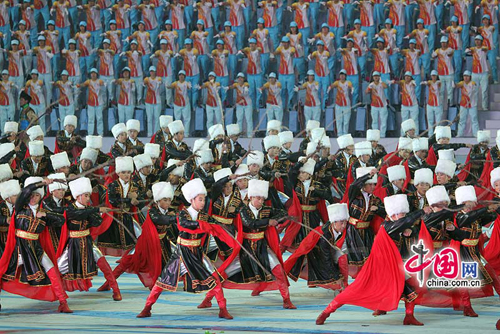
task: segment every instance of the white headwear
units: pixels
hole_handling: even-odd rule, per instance
[[[401,123],[401,127],[403,131],[403,133],[406,133],[408,131],[412,130],[416,130],[416,125],[414,120],[413,119],[409,119],[407,120],[406,120]]]
[[[388,216],[390,217],[390,216],[399,214],[404,213],[409,213],[409,205],[407,197],[407,195],[403,194],[396,194],[398,195],[389,196],[384,198],[384,204],[385,210]]]
[[[12,196],[19,195],[21,191],[21,188],[18,180],[13,179],[4,182],[0,184],[0,193],[3,200],[8,200],[6,199]]]
[[[332,204],[327,207],[329,221],[331,222],[344,221],[349,220],[349,211],[346,203],[338,203],[336,204]]]
[[[428,138],[423,137],[419,138],[413,139],[412,144],[413,152],[416,152],[422,150],[428,150]]]
[[[448,126],[436,126],[435,130],[436,140],[438,140],[442,138],[452,138],[451,133],[451,128]]]
[[[9,164],[5,163],[0,165],[0,181],[2,181],[9,180],[13,178],[13,175],[11,167],[10,168]]]
[[[434,184],[433,183],[433,180],[434,174],[432,170],[428,168],[423,168],[416,170],[414,176],[414,184],[417,185],[421,183],[426,183],[430,185]]]
[[[86,137],[86,147],[94,149],[99,150],[102,148],[102,136],[98,136],[88,135]]]
[[[91,193],[92,191],[92,187],[90,179],[86,177],[81,177],[79,178],[69,182],[69,187],[71,191],[72,197],[75,199],[79,196],[86,193]]]
[[[344,149],[349,146],[352,145],[354,145],[354,141],[350,133],[345,135],[343,135],[337,138],[337,142],[339,146],[340,149]]]
[[[280,141],[280,142],[282,146],[287,143],[293,143],[294,139],[294,137],[293,132],[289,131],[283,131],[278,134]]]
[[[479,130],[477,133],[477,139],[478,143],[485,142],[490,142],[491,135],[491,131],[489,130]]]
[[[309,120],[306,125],[306,131],[310,131],[316,128],[320,127],[320,122],[315,120]]]
[[[182,192],[186,201],[190,202],[199,195],[207,195],[207,191],[201,179],[197,178],[192,180],[191,180],[184,185],[181,189]]]
[[[52,182],[52,183],[48,185],[49,191],[50,192],[52,193],[55,190],[62,190],[66,191],[68,188],[68,186],[64,183],[56,182]],[[47,176],[50,179],[54,179],[65,180],[66,178],[65,174],[63,173],[54,173],[56,174],[51,174]]]
[[[208,132],[211,140],[213,140],[220,135],[224,135],[224,129],[222,125],[223,124],[216,124],[212,126],[208,129]]]
[[[181,120],[177,120],[169,123],[168,126],[170,133],[172,136],[179,132],[184,131],[184,126]]]
[[[144,154],[140,154],[133,157],[134,164],[137,171],[140,171],[141,168],[154,165],[153,164],[152,160],[149,154],[143,153]]]
[[[219,170],[215,172],[214,172],[213,176],[215,181],[216,182],[225,177],[229,176],[233,174],[230,168],[223,168]]]
[[[312,130],[311,131],[311,141],[319,141],[323,138],[322,137],[326,136],[326,132],[324,128],[318,127],[320,128],[316,128]]]
[[[277,120],[271,120],[267,122],[267,131],[265,132],[269,132],[271,130],[277,130],[279,132],[281,129],[281,122]]]
[[[315,153],[318,147],[318,142],[316,142],[312,141],[308,143],[306,149],[306,155],[309,155]]]
[[[210,149],[209,145],[209,141],[205,139],[196,139],[193,145],[193,152],[198,152],[202,150],[206,150]]]
[[[236,170],[235,170],[234,174],[237,175],[243,175],[248,173],[249,171],[248,165],[244,164],[240,164]],[[247,175],[245,176],[241,176],[236,178],[235,181],[242,179],[247,179],[250,177]]]
[[[277,147],[277,148],[281,147],[281,143],[278,135],[271,135],[267,136],[263,139],[264,143],[264,147],[266,151],[273,147]]]
[[[118,123],[113,126],[111,131],[115,139],[117,139],[120,134],[123,133],[127,133],[127,128],[125,124],[123,123]]]
[[[173,187],[170,183],[166,182],[158,182],[152,185],[153,198],[155,202],[157,202],[161,200],[166,198],[173,199],[174,195],[174,192]]]
[[[499,180],[500,180],[500,167],[498,167],[494,169],[490,172],[490,178],[491,186],[494,187],[494,183]]]
[[[139,132],[140,132],[140,121],[135,119],[129,119],[128,121],[127,119],[126,125],[127,131],[131,130],[135,130]]]
[[[442,173],[450,177],[451,178],[455,175],[456,165],[453,161],[444,159],[438,159],[435,169],[435,173]]]
[[[253,164],[257,164],[258,165],[262,168],[264,164],[264,154],[260,151],[251,151],[249,155],[247,157],[247,165],[249,166]]]
[[[181,177],[183,177],[185,168],[185,164],[183,165],[175,168],[170,174]],[[167,168],[168,168],[173,165],[176,165],[181,160],[173,159],[169,159],[167,163]]]
[[[132,157],[128,156],[123,156],[121,157],[117,157],[115,160],[115,165],[116,173],[125,172],[133,172],[134,170],[134,162]]]
[[[66,115],[64,119],[64,126],[69,125],[74,125],[72,126],[77,127],[77,117],[74,115]]]
[[[455,162],[455,153],[453,149],[442,149],[438,151],[438,159],[442,159],[449,160]]]
[[[429,205],[433,205],[437,203],[446,201],[449,205],[450,199],[447,192],[445,187],[441,185],[440,185],[430,188],[426,193],[426,197],[429,204]]]
[[[39,125],[37,125],[30,127],[26,132],[30,139],[30,141],[33,141],[40,136],[44,136],[44,133],[42,129]]]
[[[97,150],[91,148],[85,147],[82,151],[81,155],[80,156],[80,161],[85,160],[89,160],[93,163],[91,164],[95,164],[98,156],[98,154]]]
[[[400,137],[399,139],[398,146],[398,150],[407,150],[411,151],[412,149],[412,139],[410,138],[404,137]]]
[[[257,196],[266,198],[268,197],[269,183],[269,182],[264,180],[250,179],[248,185],[248,197],[255,196]]]
[[[24,183],[24,187],[26,187],[29,185],[38,183],[43,181],[43,178],[41,177],[35,177],[31,176],[26,179]],[[40,186],[42,187],[36,189],[34,192],[40,194],[41,197],[44,197],[45,193],[45,191],[43,186]]]
[[[321,139],[320,143],[322,148],[331,148],[331,146],[330,137],[328,136],[323,136]]]
[[[393,165],[395,166],[388,167],[387,170],[389,181],[392,182],[398,180],[404,179],[406,178],[406,174],[405,167],[402,165]]]
[[[239,124],[230,124],[226,126],[226,131],[228,136],[239,135],[241,132]]]
[[[52,165],[53,169],[56,170],[63,167],[70,167],[71,164],[69,160],[67,152],[63,151],[63,152],[52,155],[50,158]]]
[[[368,141],[362,141],[355,144],[355,153],[358,158],[363,155],[371,155],[372,153],[372,146],[370,142]]]
[[[19,129],[19,125],[17,122],[9,121],[5,123],[4,128],[4,133],[14,132],[17,133]]]
[[[44,145],[43,141],[37,140],[33,141],[30,141],[29,144],[29,150],[30,156],[43,156],[45,153]]]
[[[312,175],[314,174],[314,170],[316,163],[317,162],[313,159],[309,158],[303,165],[299,170],[300,172],[304,172],[309,174]],[[303,157],[299,158],[299,162],[302,158],[304,158],[306,157]]]
[[[370,173],[374,168],[375,167],[358,167],[356,170],[356,178],[359,178],[365,175]],[[366,181],[365,180],[365,184],[376,184],[377,182],[377,176],[378,174],[376,173],[370,178]]]
[[[163,128],[168,127],[168,126],[172,121],[173,123],[173,116],[166,115],[162,115],[159,117],[160,127]]]
[[[368,129],[367,132],[367,141],[379,141],[380,139],[380,130],[376,129]]]
[[[146,143],[144,149],[144,153],[149,155],[152,158],[159,158],[160,154],[160,146],[159,144],[151,143]]]
[[[197,152],[198,157],[196,157],[196,162],[198,166],[205,163],[209,163],[214,161],[213,154],[211,150],[210,149],[208,150],[201,150]]]
[[[466,186],[461,186],[455,189],[455,198],[458,205],[460,205],[468,201],[475,202],[477,202],[477,198],[474,186],[470,185],[464,185]]]
[[[12,143],[2,143],[4,144],[0,144],[0,158],[2,158],[11,152],[14,151],[15,147],[16,146]],[[42,149],[43,147],[43,142],[41,142],[42,144]],[[44,153],[40,154],[43,155],[43,154]],[[31,145],[31,142],[30,143]]]

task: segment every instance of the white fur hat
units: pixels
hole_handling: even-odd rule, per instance
[[[210,149],[209,145],[209,141],[205,139],[196,139],[193,145],[193,152],[198,152],[202,150],[206,150]]]
[[[74,115],[66,115],[64,119],[64,126],[69,125],[74,125],[72,126],[77,127],[77,117]]]
[[[438,159],[435,169],[435,173],[442,173],[450,177],[451,178],[455,175],[456,165],[453,161],[444,159]]]
[[[127,133],[127,126],[123,123],[118,123],[113,126],[111,130],[113,135],[116,140],[120,134],[123,133]]]
[[[207,191],[201,179],[200,178],[196,178],[191,180],[184,185],[181,189],[185,199],[189,202],[191,202],[191,200],[195,198],[199,195],[206,195]]]
[[[171,135],[175,135],[177,133],[185,130],[184,127],[184,126],[181,120],[175,120],[177,121],[173,121],[168,124],[168,127]]]
[[[223,124],[215,124],[208,129],[209,137],[210,135],[210,140],[213,140],[220,135],[224,135],[224,129],[222,125]]]
[[[357,157],[359,157],[363,155],[371,155],[372,153],[372,146],[370,142],[368,141],[362,141],[355,144],[355,153]]]
[[[389,181],[392,182],[398,180],[404,179],[406,178],[406,174],[405,167],[402,165],[393,165],[395,166],[388,167],[387,170]]]
[[[29,144],[29,150],[30,156],[42,156],[45,154],[45,150],[43,141],[37,140],[33,141],[30,141]]]
[[[412,144],[413,152],[416,152],[422,150],[428,150],[428,138],[423,137],[419,138],[413,139]]]
[[[247,166],[249,166],[253,164],[257,164],[258,165],[262,168],[264,164],[264,154],[260,151],[252,151],[248,154],[247,159]]]
[[[160,146],[159,144],[151,143],[146,143],[144,149],[144,153],[149,155],[152,158],[159,158],[160,156]]]
[[[342,221],[349,220],[349,211],[346,203],[338,203],[336,204],[332,204],[327,207],[329,221],[332,222]]]
[[[4,128],[4,133],[14,132],[17,133],[19,129],[19,125],[17,122],[9,121],[5,123]]]
[[[9,180],[13,178],[13,175],[11,167],[10,168],[9,164],[5,163],[0,165],[0,181],[2,181]]]
[[[435,130],[436,140],[438,140],[442,138],[452,138],[451,133],[451,128],[448,126],[436,126]]]
[[[53,192],[54,190],[58,190],[60,189],[65,191],[68,189],[68,185],[67,185],[64,183],[56,182],[52,182],[52,183],[48,185],[49,191],[49,192]],[[56,174],[51,174],[47,176],[50,179],[54,179],[65,180],[66,178],[65,174],[63,173],[54,173]]]
[[[339,146],[340,149],[343,149],[351,145],[354,145],[354,141],[350,133],[345,135],[343,135],[337,138],[337,142]]]
[[[461,186],[455,189],[455,196],[457,204],[460,205],[468,201],[475,202],[477,202],[477,198],[474,186],[470,185],[464,185],[466,186]]]
[[[316,128],[320,127],[320,122],[315,120],[309,120],[306,125],[306,131],[310,131]]]
[[[417,170],[416,169],[414,176],[414,184],[417,185],[420,183],[426,183],[432,186],[434,179],[433,180],[434,174],[432,170],[428,168],[422,168]]]
[[[412,149],[412,140],[411,138],[403,137],[399,137],[398,148],[398,150],[406,150],[411,151]]]
[[[36,138],[40,136],[44,136],[44,133],[42,129],[39,125],[37,125],[30,127],[26,132],[30,139],[30,141],[32,141],[36,140]]]
[[[269,135],[271,136],[267,136],[263,139],[264,143],[264,147],[266,151],[273,147],[277,147],[279,148],[281,147],[281,143],[278,135]]]
[[[134,162],[132,157],[127,156],[123,156],[121,157],[117,157],[115,160],[115,167],[116,173],[125,172],[133,172],[134,170]]]
[[[306,155],[309,155],[315,153],[318,147],[319,143],[314,141],[312,141],[308,143],[306,149]]]
[[[159,117],[160,127],[163,128],[168,127],[168,126],[172,121],[173,123],[173,116],[166,115],[162,115]]]
[[[271,130],[277,130],[279,133],[281,129],[281,122],[277,120],[271,120],[267,122],[267,131],[265,132],[269,132]]]
[[[375,167],[358,167],[356,170],[356,178],[359,178],[365,175],[370,173],[374,168]],[[371,178],[364,182],[367,184],[376,184],[377,182],[378,173],[377,173]]]
[[[134,130],[140,132],[140,121],[135,119],[129,119],[128,121],[127,119],[126,125],[127,131]]]
[[[384,202],[385,210],[388,216],[396,215],[402,213],[409,213],[409,205],[407,197],[407,195],[403,194],[396,194],[398,195],[389,196],[384,198]]]
[[[27,178],[24,183],[24,187],[26,187],[29,185],[38,183],[43,181],[43,178],[41,177],[35,177],[31,176]],[[40,194],[41,197],[44,197],[45,193],[44,186],[41,187],[36,189],[34,192]]]
[[[185,168],[185,165],[181,165],[183,166],[177,167],[171,172],[171,174],[176,176],[183,177]],[[180,162],[180,160],[174,159],[169,159],[167,163],[167,168]]]
[[[80,156],[80,161],[85,159],[88,160],[89,160],[94,164],[96,163],[98,155],[98,151],[94,149],[86,147],[82,150],[82,152]]]
[[[268,197],[269,183],[269,182],[264,180],[250,179],[248,185],[248,197],[255,196],[263,197],[266,198]]]
[[[311,131],[311,141],[320,141],[326,134],[325,129],[321,127],[319,127],[312,130]]]
[[[331,148],[331,144],[330,137],[328,136],[323,136],[320,141],[321,147],[327,148]]]
[[[293,143],[294,139],[294,137],[293,132],[289,131],[283,131],[278,134],[280,141],[281,145],[283,145],[287,143]]]
[[[244,164],[240,164],[237,168],[234,173],[236,175],[243,175],[248,173],[249,171],[248,165]],[[248,174],[247,176],[238,177],[234,180],[236,181],[240,179],[249,178]]]
[[[316,163],[317,162],[313,159],[309,158],[303,165],[299,170],[300,172],[304,172],[309,174],[312,175],[314,174],[314,170]],[[306,157],[303,157],[299,158],[299,162],[302,158],[304,158]]]
[[[437,203],[445,201],[449,204],[450,203],[450,199],[447,192],[445,187],[441,185],[440,185],[430,188],[426,193],[426,197],[429,204],[429,205],[433,205]]]
[[[52,165],[53,169],[56,170],[63,167],[69,167],[71,164],[69,160],[67,152],[63,151],[63,152],[52,155],[50,158]]]
[[[215,172],[214,172],[213,176],[215,181],[216,182],[223,178],[227,176],[229,176],[233,174],[230,168],[223,168],[219,170]]]
[[[214,161],[213,154],[211,150],[209,149],[207,150],[201,150],[197,152],[198,157],[196,157],[196,162],[198,166],[205,163],[209,163]]]
[[[413,119],[410,119],[406,120],[401,123],[401,127],[403,131],[403,133],[406,133],[408,131],[413,130],[411,129],[416,130],[416,125],[414,120]]]
[[[2,158],[8,154],[15,149],[15,145],[12,143],[2,143],[4,144],[0,144],[0,158]],[[43,142],[41,142],[42,144],[42,149],[43,147]],[[44,153],[40,154],[43,155],[43,154]],[[31,142],[30,143],[31,145]]]
[[[494,169],[490,172],[490,178],[491,186],[494,187],[494,183],[499,180],[500,180],[500,167],[498,167]]]
[[[172,186],[170,183],[166,182],[158,182],[154,184],[153,183],[152,188],[153,198],[155,202],[157,202],[161,200],[166,198],[173,199],[174,195],[174,191]]]
[[[21,191],[21,188],[18,180],[13,179],[4,182],[0,184],[0,193],[3,200],[5,200],[10,197],[12,196],[19,195]]]
[[[94,149],[99,150],[102,148],[102,136],[98,136],[88,135],[86,137],[86,147]]]
[[[152,166],[153,164],[152,160],[149,154],[148,154],[145,153],[134,156],[133,158],[136,170],[139,171],[141,168],[149,166]]]
[[[86,193],[91,193],[92,191],[92,187],[90,179],[86,177],[81,177],[79,178],[69,182],[69,187],[71,191],[72,197],[75,199],[79,196]]]
[[[489,130],[479,130],[477,133],[477,139],[478,143],[485,142],[490,142],[491,135],[491,131]]]
[[[239,124],[230,124],[226,126],[226,131],[228,136],[239,135],[241,132]]]
[[[442,149],[438,151],[438,159],[442,159],[449,160],[455,162],[455,153],[453,149]]]
[[[376,129],[368,129],[367,131],[367,135],[366,140],[369,141],[379,141],[380,139],[380,130]]]

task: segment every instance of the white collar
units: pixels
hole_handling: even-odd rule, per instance
[[[174,139],[172,140],[176,146],[177,147],[179,147],[182,143],[183,142],[178,142]]]
[[[162,131],[164,138],[167,138],[168,140],[168,133],[166,133],[166,132],[162,130]]]
[[[75,206],[76,204],[77,208],[81,209],[86,207],[85,206],[77,201],[75,201]]]
[[[36,213],[38,209],[39,205],[40,204],[33,205],[29,204],[29,206],[32,211],[34,216],[36,216]]]
[[[158,207],[158,208],[161,213],[161,214],[165,215],[167,212],[168,211],[164,209],[159,206]]]
[[[53,199],[59,208],[61,206],[62,200],[63,199],[59,199],[53,196],[52,195]]]
[[[135,140],[129,137],[128,139],[130,140],[130,141],[134,146],[137,145],[137,139],[135,139]]]
[[[14,205],[6,201],[5,202],[8,208],[10,213],[14,212],[13,211]]]
[[[416,154],[414,155],[417,160],[419,163],[420,164],[422,164],[422,159],[420,159]]]
[[[254,215],[256,219],[257,217],[258,219],[260,209],[255,208],[250,202],[249,207]]]
[[[187,209],[187,210],[190,215],[192,220],[197,220],[198,218],[199,212],[195,210],[192,206],[189,206]]]
[[[395,193],[396,193],[401,190],[398,188],[398,187],[391,183],[392,186]]]
[[[64,130],[66,137],[70,137],[71,139],[72,135],[73,134],[70,134],[66,131],[68,130]]]
[[[124,151],[126,147],[126,145],[122,143],[117,141],[118,144]]]
[[[146,184],[147,176],[146,176],[140,172],[139,171],[139,175],[144,183],[145,184]]]

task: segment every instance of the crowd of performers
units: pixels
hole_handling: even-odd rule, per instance
[[[88,135],[83,139],[76,133],[77,119],[71,115],[64,118],[64,129],[57,134],[54,153],[44,145],[44,133],[37,124],[19,132],[19,123],[7,122],[0,143],[0,273],[2,290],[34,299],[60,302],[58,312],[71,313],[66,291],[88,291],[99,268],[107,280],[97,291],[113,290],[112,299],[119,302],[122,298],[117,281],[123,272],[135,273],[150,292],[143,310],[136,317],[150,317],[153,306],[163,291],[176,291],[181,280],[184,292],[207,293],[198,308],[210,308],[214,296],[220,309],[219,318],[231,319],[223,289],[247,289],[253,297],[270,290],[280,290],[284,309],[295,309],[289,290],[289,280],[305,279],[307,286],[341,291],[319,316],[316,322],[318,326],[345,303],[373,309],[375,316],[397,309],[400,299],[404,300],[406,311],[404,325],[424,325],[414,317],[414,306],[451,307],[471,317],[477,317],[470,299],[500,294],[500,228],[496,218],[500,212],[499,135],[495,146],[489,147],[490,131],[479,131],[475,146],[451,142],[451,128],[437,125],[431,138],[415,137],[415,125],[412,120],[404,122],[405,136],[399,138],[396,151],[388,153],[379,143],[379,130],[369,130],[366,140],[355,143],[350,134],[335,138],[340,150],[331,153],[331,140],[317,121],[309,121],[301,139],[282,129],[279,121],[269,121],[261,150],[247,150],[238,143],[240,129],[237,124],[211,126],[208,139],[197,139],[192,148],[185,143],[183,123],[168,116],[160,116],[161,129],[145,144],[137,138],[141,123],[133,119],[115,125],[112,130],[116,140],[108,154],[102,151],[102,137]],[[480,287],[433,290],[420,287],[415,277],[404,273],[402,263],[412,255],[412,247],[421,240],[432,254],[450,246],[457,251],[462,262],[477,262]],[[471,148],[465,164],[455,164],[454,151],[466,146]],[[113,271],[105,255],[121,257]],[[301,140],[298,151],[291,151],[292,144]],[[349,275],[355,280],[348,284]]]

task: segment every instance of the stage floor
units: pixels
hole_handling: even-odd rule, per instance
[[[96,292],[104,280],[101,272],[90,291],[69,293],[69,304],[74,314],[56,314],[58,303],[41,302],[5,293],[1,293],[0,333],[30,333],[36,331],[70,333],[191,333],[195,334],[214,333],[347,333],[456,333],[482,333],[495,332],[495,325],[500,316],[500,306],[498,296],[473,301],[472,305],[480,317],[476,318],[463,317],[462,313],[447,309],[416,307],[416,318],[426,324],[422,327],[403,326],[404,306],[402,301],[398,310],[377,318],[373,317],[370,311],[359,307],[345,306],[331,316],[324,326],[315,326],[315,319],[332,299],[335,293],[320,288],[308,289],[305,281],[291,282],[291,298],[298,310],[284,310],[279,292],[264,292],[260,297],[250,297],[250,291],[232,290],[225,290],[229,312],[234,316],[234,320],[223,320],[218,318],[218,308],[214,298],[212,308],[200,310],[195,307],[203,300],[204,294],[196,295],[183,292],[170,293],[164,292],[153,308],[153,318],[137,319],[136,316],[142,309],[149,292],[140,282],[136,275],[124,274],[118,280],[124,301],[114,302],[111,297],[112,292]],[[113,268],[117,258],[108,258]]]

